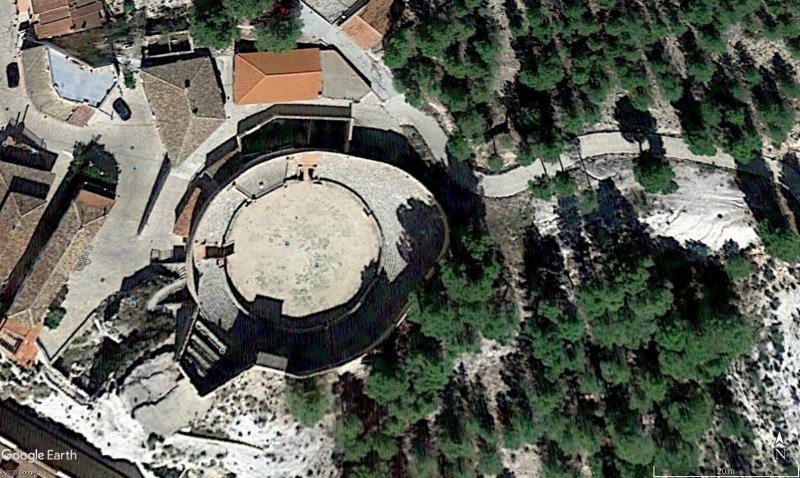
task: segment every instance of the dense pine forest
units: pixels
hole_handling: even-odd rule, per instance
[[[410,99],[421,105],[432,99],[444,105],[453,116],[456,127],[448,148],[454,157],[466,160],[495,134],[509,128],[518,133],[517,163],[528,164],[536,159],[553,162],[588,125],[600,121],[604,105],[613,91],[625,91],[634,107],[644,112],[653,106],[657,96],[667,101],[677,112],[686,139],[696,154],[713,154],[717,147],[745,164],[762,150],[763,142],[782,144],[795,121],[796,109],[791,105],[800,95],[792,62],[800,58],[800,5],[795,1],[709,0],[671,1],[600,0],[593,2],[570,0],[558,2],[534,0],[506,0],[502,5],[505,19],[499,19],[489,2],[478,0],[455,0],[451,2],[411,2],[386,41],[385,63],[397,74],[398,83]],[[498,59],[503,31],[511,31],[511,46],[520,66],[515,78],[496,78],[507,65]],[[753,57],[754,49],[745,46],[761,40],[769,42],[769,57],[757,62]],[[506,114],[497,116],[499,106]]]
[[[518,280],[525,286],[525,318],[520,324],[509,300],[508,285],[500,271],[496,247],[479,225],[471,224],[456,232],[452,253],[436,278],[418,296],[406,322],[388,343],[367,359],[370,373],[364,380],[345,374],[335,386],[337,456],[346,476],[474,477],[479,476],[514,476],[501,462],[501,453],[517,453],[535,446],[542,464],[537,477],[640,477],[652,474],[652,468],[678,475],[714,470],[708,464],[748,463],[752,437],[746,422],[733,405],[724,374],[733,360],[748,353],[754,342],[757,325],[736,310],[733,284],[756,269],[733,245],[720,255],[680,246],[674,241],[651,237],[637,219],[633,208],[608,180],[595,191],[593,207],[582,207],[584,197],[572,195],[558,199],[563,219],[557,236],[542,236],[534,225],[524,233],[525,268]],[[487,392],[486,377],[468,373],[463,364],[478,351],[483,338],[505,349],[495,396]],[[569,259],[579,266],[579,284],[567,270],[562,244],[570,247]]]
[[[452,250],[432,281],[416,296],[407,320],[388,342],[367,358],[369,376],[344,375],[335,385],[336,458],[346,476],[455,477],[516,476],[504,466],[510,456],[537,453],[529,474],[545,478],[650,476],[652,470],[675,475],[717,472],[716,466],[734,466],[741,473],[749,471],[754,434],[734,403],[727,373],[732,362],[749,354],[761,325],[738,311],[735,283],[752,275],[757,267],[733,243],[719,253],[651,235],[615,184],[561,171],[530,186],[533,199],[557,202],[558,234],[545,236],[531,223],[519,240],[524,251],[524,271],[510,273],[479,212],[467,218],[451,216]],[[517,164],[554,163],[575,144],[576,137],[612,109],[643,124],[656,124],[649,112],[659,101],[674,108],[692,153],[713,154],[717,148],[732,155],[741,166],[737,179],[748,198],[758,197],[761,205],[751,204],[769,254],[791,262],[800,255],[799,243],[779,209],[779,199],[761,155],[766,143],[783,144],[796,119],[794,103],[800,96],[793,64],[800,55],[800,4],[795,2],[709,1],[668,2],[506,0],[502,5],[473,0],[445,2],[410,1],[384,43],[386,61],[409,100],[423,108],[430,102],[443,105],[455,123],[448,148],[454,158],[480,164],[485,145],[512,139]],[[645,151],[633,163],[634,176],[648,194],[675,193],[675,173],[659,153]],[[496,378],[470,373],[467,362],[492,349],[502,356]],[[503,31],[507,32],[520,69],[511,76],[501,63]],[[754,60],[752,45],[761,40],[775,46],[768,59]]]

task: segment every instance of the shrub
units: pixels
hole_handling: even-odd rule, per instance
[[[451,137],[447,145],[447,148],[452,156],[459,161],[467,161],[472,155],[472,150],[468,141],[462,135],[457,133],[457,134]]]
[[[0,363],[0,380],[4,381],[9,380],[14,376],[10,365],[5,363]]]
[[[548,200],[552,197],[553,193],[552,186],[548,178],[541,177],[534,181],[530,181],[529,184],[530,191],[534,198],[544,200]]]
[[[644,151],[636,161],[633,169],[635,178],[647,192],[668,194],[677,190],[677,184],[673,181],[675,174],[667,160],[649,151]]]
[[[800,239],[788,229],[777,229],[762,221],[757,227],[756,231],[764,243],[768,254],[783,261],[791,263],[797,260],[800,255]]]
[[[504,163],[502,157],[496,154],[492,154],[488,160],[488,165],[491,170],[497,172],[502,171]]]
[[[133,71],[126,67],[123,67],[122,70],[124,80],[124,84],[126,88],[130,89],[134,89],[136,85],[135,78],[133,74]]]
[[[57,307],[49,310],[45,317],[44,322],[45,326],[50,329],[54,329],[58,327],[66,313],[65,309],[61,307]]]
[[[329,396],[322,390],[317,382],[314,378],[300,380],[287,378],[286,385],[287,402],[291,413],[303,426],[309,427],[320,421],[324,416],[328,408],[329,402]]]
[[[303,24],[302,20],[294,18],[283,18],[277,15],[273,15],[267,19],[265,23],[257,28],[257,39],[255,45],[259,51],[267,51],[280,52],[292,49],[301,35]]]
[[[575,182],[568,173],[562,171],[557,173],[552,181],[553,183],[553,192],[559,197],[569,197],[574,195],[577,191],[577,186]]]
[[[570,197],[576,194],[578,189],[575,182],[568,173],[561,171],[551,178],[545,177],[541,177],[534,181],[530,181],[529,186],[532,194],[536,199],[549,200],[552,196],[563,197]]]
[[[148,436],[146,440],[146,445],[149,450],[154,450],[157,443],[163,443],[165,439],[161,436],[155,433],[151,432]]]
[[[725,264],[725,270],[728,275],[730,280],[733,281],[747,277],[755,270],[753,263],[745,256],[741,254],[737,254],[728,258]]]
[[[198,11],[195,7],[190,17],[190,35],[195,45],[215,49],[224,49],[231,45],[236,38],[238,38],[239,31],[233,18],[226,15],[220,10],[206,13]]]
[[[580,210],[583,215],[587,215],[592,213],[596,211],[599,207],[599,203],[596,191],[592,189],[588,189],[581,194],[578,199],[578,206]]]

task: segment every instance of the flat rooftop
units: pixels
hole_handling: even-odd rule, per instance
[[[78,102],[85,102],[92,106],[97,107],[102,103],[108,92],[116,82],[116,77],[111,66],[95,69],[78,64],[63,53],[53,48],[47,48],[53,87],[60,97],[65,99]]]

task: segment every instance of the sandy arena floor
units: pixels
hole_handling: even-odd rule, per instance
[[[344,303],[357,293],[362,283],[362,273],[367,266],[378,258],[380,249],[380,234],[376,222],[364,212],[363,203],[347,189],[330,183],[315,184],[307,182],[294,182],[267,194],[250,205],[241,209],[234,219],[229,237],[235,242],[235,253],[228,258],[228,272],[235,286],[247,300],[253,300],[257,294],[283,300],[283,314],[295,317],[299,317],[322,311]]]

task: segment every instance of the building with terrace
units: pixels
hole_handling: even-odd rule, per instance
[[[237,53],[234,57],[233,92],[234,103],[238,105],[261,104],[271,104],[314,100],[322,97],[336,99],[358,100],[370,91],[369,85],[347,61],[335,49],[303,48],[279,53],[267,52]]]
[[[34,42],[27,42],[21,52],[22,79],[28,96],[33,106],[46,115],[79,127],[86,126],[97,110],[107,97],[109,92],[116,83],[117,79],[114,67],[110,65],[93,67],[63,50],[50,44],[41,44]]]
[[[107,66],[94,68],[78,59],[51,45],[45,45],[48,54],[49,66],[53,88],[60,97],[66,100],[84,103],[92,107],[99,107],[117,81],[116,73],[113,66]]]
[[[186,260],[188,288],[194,300],[193,313],[178,322],[177,353],[183,368],[202,394],[208,393],[248,368],[258,365],[299,377],[326,371],[362,356],[387,336],[406,313],[409,295],[426,276],[447,248],[446,217],[430,192],[408,173],[387,164],[337,153],[309,152],[274,157],[267,155],[251,161],[225,183],[207,182],[203,193],[191,192],[193,214],[179,218],[189,230]]]

